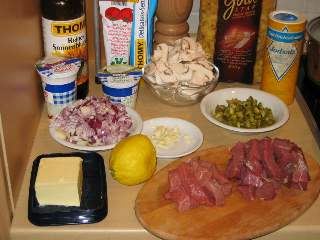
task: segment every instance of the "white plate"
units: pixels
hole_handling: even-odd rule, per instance
[[[287,107],[285,103],[277,97],[271,94],[264,91],[248,88],[224,88],[226,89],[216,90],[209,94],[202,99],[200,106],[202,114],[211,122],[221,127],[234,131],[246,133],[252,133],[265,132],[273,130],[278,128],[288,121],[289,116],[289,112]],[[227,105],[226,99],[227,100],[234,98],[241,100],[245,100],[251,96],[257,100],[257,101],[262,103],[264,107],[268,107],[271,109],[275,119],[275,123],[267,127],[253,129],[239,128],[227,125],[215,119],[211,114],[215,109],[218,104],[223,105]]]
[[[190,122],[181,119],[164,117],[165,118],[154,118],[143,122],[143,126],[142,133],[150,137],[151,137],[156,126],[163,126],[172,128],[177,127],[179,128],[180,134],[178,141],[168,148],[167,149],[161,148],[156,147],[157,157],[160,158],[176,158],[184,156],[193,152],[198,149],[201,145],[203,141],[203,135],[200,129],[196,126]]]
[[[66,141],[59,138],[54,128],[49,128],[50,135],[54,138],[54,140],[63,145],[74,149],[88,151],[100,151],[112,149],[116,144],[117,143],[113,144],[101,146],[86,146],[74,144]],[[129,129],[130,135],[134,135],[140,133],[142,129],[142,120],[139,114],[134,110],[128,107],[126,109],[128,114],[131,118],[133,123],[132,127]]]

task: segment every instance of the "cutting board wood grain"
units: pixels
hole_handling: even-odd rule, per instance
[[[209,207],[203,206],[183,212],[178,212],[175,203],[164,199],[163,195],[168,189],[168,171],[177,167],[183,161],[194,156],[198,156],[203,160],[211,161],[217,164],[219,169],[224,170],[230,156],[228,147],[221,146],[200,151],[178,160],[171,162],[167,166],[160,170],[147,182],[143,186],[137,196],[135,206],[135,212],[138,219],[145,229],[157,236],[163,239],[199,239],[203,240],[208,239],[220,240],[249,239],[268,234],[288,224],[298,217],[309,208],[318,196],[320,188],[320,171],[318,163],[312,157],[305,154],[309,168],[311,179],[308,185],[308,191],[301,191],[293,189],[289,189],[283,186],[274,200],[270,201],[257,200],[251,201],[244,200],[234,185],[232,195],[227,198],[224,206],[220,207]]]

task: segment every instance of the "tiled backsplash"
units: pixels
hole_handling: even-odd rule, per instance
[[[278,0],[277,3],[277,9],[286,10],[291,10],[299,12],[305,15],[308,20],[312,19],[318,16],[320,16],[320,0]],[[200,0],[193,0],[193,8],[188,21],[189,22],[190,30],[191,33],[196,33],[197,31],[199,19],[199,8]]]
[[[309,20],[310,20],[318,16],[320,16],[320,1],[318,0],[278,0],[277,7],[278,9],[285,10],[283,9],[297,11],[305,15],[305,17]]]

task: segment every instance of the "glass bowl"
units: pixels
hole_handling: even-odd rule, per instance
[[[148,73],[144,71],[143,78],[146,84],[154,95],[164,102],[170,105],[177,106],[185,106],[194,104],[200,102],[202,98],[212,91],[216,86],[218,82],[219,75],[219,71],[217,67],[213,64],[213,70],[214,76],[212,80],[207,82],[205,85],[200,86],[196,85],[192,85],[185,82],[170,83],[162,84],[158,84],[150,80]]]

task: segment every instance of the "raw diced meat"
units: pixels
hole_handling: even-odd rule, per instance
[[[256,187],[261,187],[263,184],[263,180],[261,176],[262,175],[258,176],[252,173],[250,169],[246,167],[243,167],[241,171],[241,177],[239,181],[240,185],[248,185]]]
[[[178,190],[173,192],[166,193],[165,196],[166,199],[170,199],[176,202],[178,205],[177,207],[179,211],[185,211],[193,207],[194,207],[191,201],[191,197],[188,194],[183,191],[183,188],[182,188]]]
[[[293,147],[297,146],[295,144],[290,141],[286,139],[275,138],[274,140],[273,138],[273,144],[276,150],[276,154],[277,154],[277,150],[283,150],[290,151]]]
[[[306,162],[302,151],[297,145],[293,143],[288,140],[282,139],[275,139],[273,143],[276,158],[283,170],[285,175],[284,183],[290,187],[302,190],[306,190],[308,182],[310,179],[308,167]]]
[[[225,196],[222,188],[224,187],[220,185],[219,185],[217,181],[213,180],[212,181],[208,181],[204,186],[203,185],[205,193],[211,197],[211,199],[214,199],[215,203],[215,205],[220,206],[222,206],[224,203]]]
[[[224,195],[227,196],[230,194],[231,194],[232,189],[232,185],[226,176],[221,172],[219,170],[214,164],[212,167],[213,178],[221,185],[222,185],[222,190]]]
[[[250,170],[253,174],[259,177],[262,173],[261,159],[261,155],[259,147],[259,142],[257,139],[253,139],[246,143],[246,155],[245,164]]]
[[[200,164],[199,158],[197,158],[190,162],[191,165],[193,170],[194,170],[194,175],[197,181],[200,185],[204,185],[206,182],[210,180],[213,174],[211,167],[211,164],[206,166],[204,164]]]
[[[282,169],[289,174],[289,171],[291,167],[287,165],[292,165],[292,158],[291,151],[294,147],[295,145],[288,140],[284,139],[279,139],[277,138],[273,140],[273,146],[275,157],[281,169]]]
[[[230,184],[230,182],[227,177],[224,176],[222,172],[220,172],[218,168],[214,165],[212,165],[212,171],[213,177],[218,183],[222,185],[226,184]]]
[[[238,188],[239,191],[244,198],[248,200],[254,200],[255,198],[255,189],[257,189],[253,186],[249,185],[239,185]]]
[[[293,187],[302,190],[306,190],[308,182],[310,179],[308,168],[302,150],[299,148],[294,148],[293,154],[292,154],[294,159],[295,159],[296,164],[294,166],[292,174],[291,185]]]
[[[245,160],[245,144],[240,142],[238,142],[231,150],[231,159],[229,160],[225,174],[229,179],[234,178],[240,178],[240,170]]]
[[[210,200],[208,196],[209,195],[206,195],[201,186],[197,184],[194,184],[190,185],[190,191],[188,193],[193,200],[195,201],[197,206],[200,205],[213,205],[213,201]]]
[[[255,193],[255,197],[258,199],[267,200],[271,200],[275,198],[276,196],[276,189],[273,183],[271,182],[264,182],[262,186],[256,189]]]
[[[184,170],[185,166],[182,166],[181,168],[170,171],[168,179],[169,179],[169,189],[170,189],[165,195],[165,199],[170,199],[176,202],[177,202],[179,211],[184,211],[190,208],[195,207],[195,203],[192,202],[192,198],[191,197],[188,193],[184,186],[183,178],[181,178],[181,174]]]
[[[171,200],[177,203],[177,207],[179,211],[183,211],[203,205],[210,206],[216,205],[220,206],[224,204],[225,197],[231,193],[232,186],[228,179],[219,171],[215,165],[209,162],[201,160],[198,158],[194,158],[180,164],[177,168],[170,171],[168,175],[169,185],[169,190],[164,194],[165,199]]]
[[[265,138],[260,141],[260,147],[262,155],[261,161],[266,171],[267,175],[267,177],[274,179],[278,181],[282,181],[283,177],[283,173],[281,169],[277,163],[276,163],[273,149],[272,140],[269,138]]]
[[[278,139],[264,138],[260,140],[253,139],[245,143],[237,143],[231,150],[232,157],[227,165],[226,176],[230,179],[236,177],[238,184],[238,189],[244,198],[253,200],[254,199],[259,199],[270,200],[276,197],[277,192],[281,185],[283,184],[290,188],[295,188],[301,190],[306,190],[310,179],[308,167],[301,149],[294,143],[285,139]],[[245,146],[245,153],[243,153],[243,146]]]
[[[169,172],[169,178],[168,176],[169,182],[169,186],[170,192],[172,192],[181,188],[182,184],[182,180],[181,179],[178,171],[177,170],[173,170]]]

